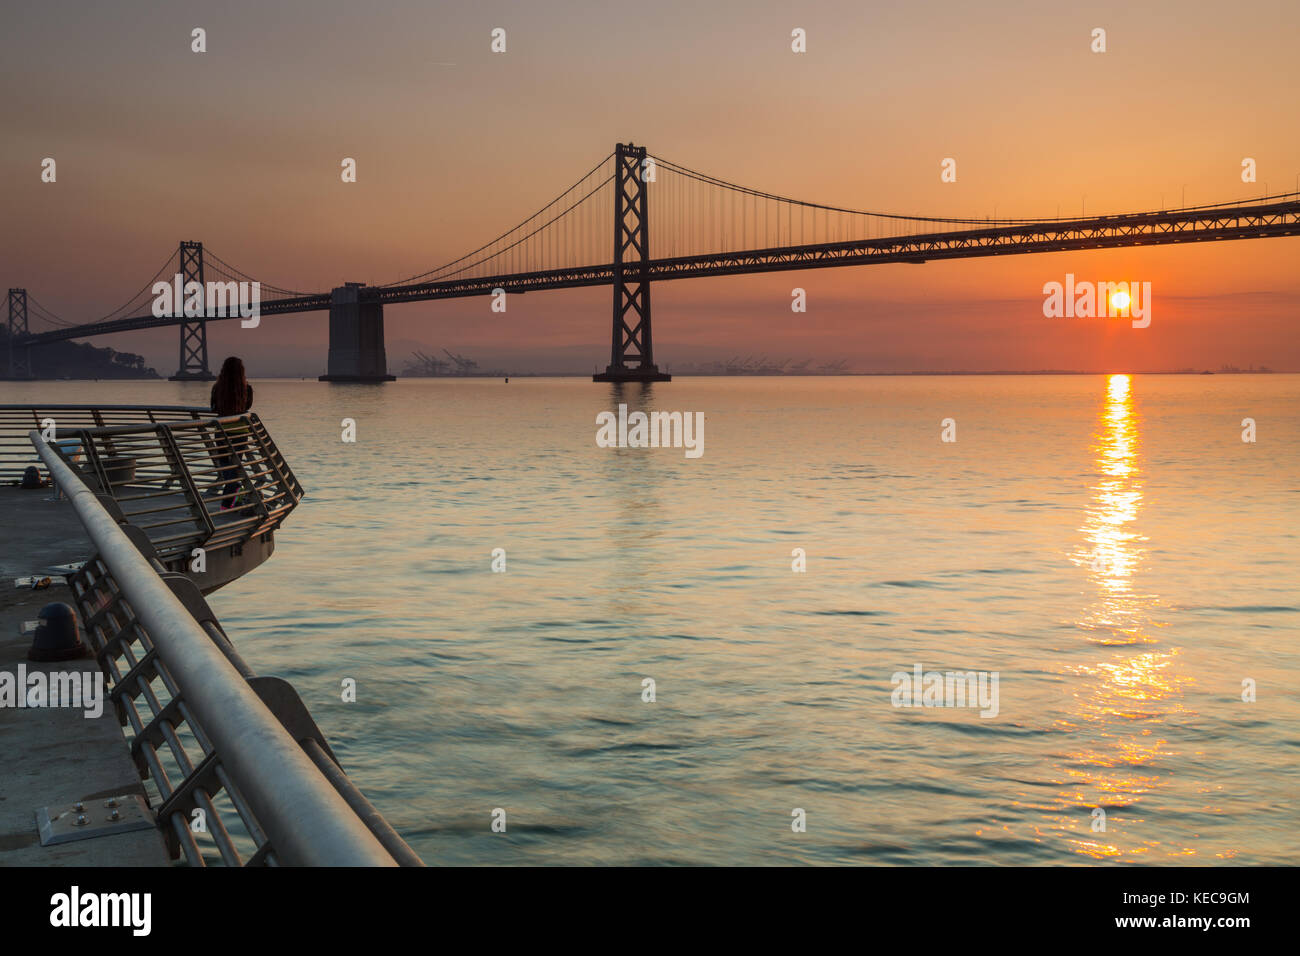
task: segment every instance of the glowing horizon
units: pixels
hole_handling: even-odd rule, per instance
[[[18,44],[3,69],[12,109],[1,163],[13,228],[0,241],[8,285],[27,288],[62,317],[80,322],[108,312],[131,295],[181,239],[197,239],[255,277],[291,288],[326,289],[346,281],[387,282],[460,256],[537,209],[620,140],[757,189],[801,199],[914,214],[999,218],[1130,212],[1245,199],[1298,188],[1300,131],[1283,122],[1300,73],[1286,46],[1300,12],[1281,2],[1262,10],[1258,31],[1211,4],[1097,7],[1085,21],[1068,11],[1018,9],[1011,20],[944,2],[921,24],[900,4],[869,11],[840,1],[814,11],[667,4],[651,22],[622,7],[598,16],[578,2],[569,18],[548,10],[428,9],[412,3],[362,12],[341,4],[143,6],[65,13],[59,3],[9,14]],[[826,270],[664,283],[654,289],[657,352],[665,364],[707,360],[742,350],[782,357],[848,357],[862,371],[1217,368],[1224,363],[1300,370],[1300,341],[1290,322],[1300,302],[1295,239],[1270,239]],[[495,317],[482,299],[387,308],[390,369],[399,369],[413,343],[579,369],[607,350],[609,289],[527,295]],[[1100,279],[1151,281],[1161,312],[1150,329],[1131,331],[1109,321],[1043,319],[1041,285],[1070,271]],[[254,341],[227,322],[211,326],[212,351],[248,356],[252,374],[317,370],[324,364],[325,322],[312,316],[267,320]],[[171,373],[177,334],[171,328],[97,339]],[[631,101],[618,84],[591,80],[619,75],[650,78]],[[1099,107],[1125,140],[1087,135]],[[791,286],[807,289],[809,313],[790,314]],[[807,53],[793,54],[788,37],[793,26],[807,29]],[[57,184],[39,181],[41,158],[58,159]],[[357,183],[339,182],[341,158],[356,157]],[[508,52],[490,52],[489,31],[507,28]],[[1107,27],[1107,52],[1089,50],[1093,26]],[[193,26],[207,29],[208,53],[190,51]],[[1242,182],[1243,158],[1257,162],[1256,182]],[[42,52],[63,50],[60,70],[49,70]],[[955,158],[955,182],[941,180],[943,159]],[[1053,82],[1016,83],[1033,73]]]

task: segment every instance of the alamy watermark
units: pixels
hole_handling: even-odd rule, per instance
[[[891,683],[895,686],[890,696],[894,708],[929,707],[943,707],[980,708],[980,717],[985,718],[996,717],[999,712],[999,672],[972,671],[924,672],[922,665],[917,663],[912,672],[898,671],[891,676]]]
[[[182,316],[188,318],[215,318],[240,316],[242,328],[256,328],[260,322],[261,289],[259,281],[223,282],[207,281],[206,286],[195,281],[185,282],[181,273],[176,273],[171,282],[156,281],[151,290],[154,297],[152,312],[154,317]]]
[[[700,458],[704,452],[704,414],[700,412],[628,412],[626,404],[619,404],[618,412],[602,411],[596,415],[597,430],[595,440],[599,448],[685,448],[685,458]]]
[[[51,910],[49,920],[51,926],[59,928],[98,927],[118,927],[131,929],[132,935],[138,937],[150,935],[152,895],[148,892],[82,892],[78,885],[72,885],[67,893],[57,893],[50,897]]]
[[[1049,318],[1072,317],[1088,318],[1095,317],[1132,317],[1132,328],[1147,328],[1151,321],[1151,282],[1106,282],[1076,281],[1073,273],[1066,273],[1065,282],[1048,281],[1043,287],[1044,300],[1043,315]]]
[[[102,671],[51,671],[35,670],[28,672],[25,664],[19,664],[16,673],[0,670],[0,708],[82,708],[86,718],[98,718],[104,711],[104,675]]]

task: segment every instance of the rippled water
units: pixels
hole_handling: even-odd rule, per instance
[[[213,605],[254,669],[291,679],[349,772],[429,863],[883,863],[1294,862],[1300,842],[1297,812],[1300,439],[1300,375],[758,379],[681,379],[646,391],[575,380],[410,380],[382,387],[257,382],[258,409],[309,494],[281,531],[272,561],[211,597]],[[622,401],[633,407],[705,412],[705,452],[597,448],[595,416]],[[913,670],[999,672],[998,716],[967,708],[894,708],[891,675]],[[201,385],[65,385],[57,400],[200,400]],[[357,443],[339,441],[343,417],[356,419]],[[356,679],[358,702],[340,702],[341,680]],[[490,832],[493,808],[507,811],[507,833]],[[807,833],[791,832],[792,809],[806,810]],[[1258,442],[1241,441],[1244,417],[1257,421]],[[942,419],[955,419],[957,442],[940,441]],[[494,548],[506,549],[506,572],[491,571]],[[807,573],[792,572],[793,549],[805,550]],[[1256,681],[1258,701],[1242,701],[1244,679]],[[642,702],[643,679],[655,680],[656,701]]]

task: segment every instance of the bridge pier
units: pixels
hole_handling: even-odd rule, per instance
[[[671,375],[659,371],[653,359],[650,294],[647,189],[644,173],[647,148],[619,143],[616,148],[614,187],[615,191],[613,314],[611,361],[605,372],[593,375],[595,382],[644,382],[671,381]]]
[[[379,383],[396,380],[387,371],[382,304],[378,302],[360,302],[360,294],[365,285],[361,283],[348,283],[332,290],[329,323],[329,347],[327,373],[319,377],[320,382]]]

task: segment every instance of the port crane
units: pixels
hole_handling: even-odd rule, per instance
[[[443,351],[456,365],[456,370],[454,374],[461,375],[472,375],[478,368],[478,363],[465,357],[451,352],[444,348]]]

